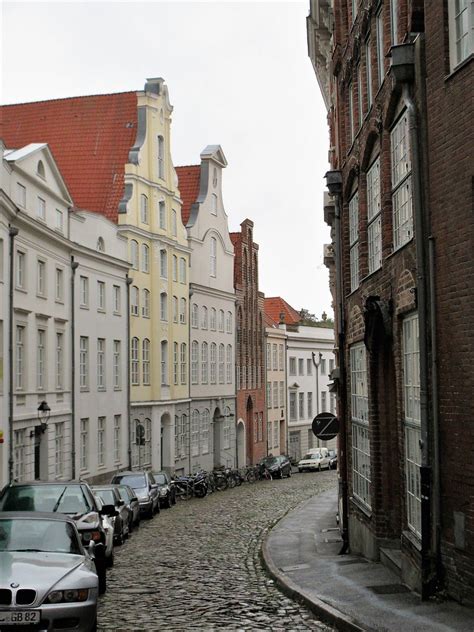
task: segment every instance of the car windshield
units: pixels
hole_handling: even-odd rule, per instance
[[[154,478],[157,484],[160,485],[164,485],[167,483],[165,475],[160,473],[156,473],[155,475],[154,473]]]
[[[92,510],[90,503],[83,491],[81,485],[27,485],[8,487],[0,500],[0,511],[36,511],[53,512],[73,514],[81,514],[86,513]]]
[[[304,458],[304,460],[313,460],[320,459],[321,457],[320,453],[308,453]]]
[[[113,491],[110,489],[103,490],[99,489],[96,489],[95,492],[102,500],[104,504],[109,505],[115,505],[116,500]]]
[[[12,518],[0,519],[0,552],[11,551],[36,552],[48,552],[67,553],[79,555],[83,554],[73,525],[59,520],[35,519]]]
[[[115,488],[117,489],[121,499],[127,503],[130,498],[130,496],[128,491],[126,487],[119,487]]]
[[[114,483],[122,483],[127,485],[134,489],[138,489],[141,488],[146,487],[146,483],[144,475],[126,475],[122,476],[118,475],[118,476],[114,477]]]

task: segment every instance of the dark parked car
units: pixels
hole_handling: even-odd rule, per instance
[[[124,471],[113,476],[111,484],[124,484],[130,486],[135,492],[139,501],[140,510],[141,514],[151,519],[154,514],[160,512],[160,507],[158,493],[158,487],[151,473],[147,471]]]
[[[99,592],[104,594],[106,587],[105,532],[101,521],[100,512],[112,517],[117,514],[115,507],[110,505],[105,505],[100,509],[88,484],[82,481],[76,482],[72,481],[36,482],[29,483],[13,483],[3,489],[0,498],[0,511],[31,511],[61,513],[70,515],[75,522],[83,543],[87,547],[92,540],[95,544],[95,563],[99,580]]]
[[[140,527],[140,504],[138,500],[137,496],[132,488],[127,485],[114,485],[118,491],[120,497],[124,502],[130,510],[130,514],[129,519],[128,528],[131,533],[135,527]]]
[[[269,471],[273,478],[282,478],[285,476],[290,477],[292,473],[292,467],[291,463],[289,459],[286,455],[281,455],[277,456],[269,456],[262,459],[260,463]]]
[[[170,476],[166,471],[160,471],[153,474],[155,480],[158,486],[160,506],[169,508],[176,503],[176,491],[174,483]]]
[[[112,519],[114,530],[114,544],[118,545],[122,545],[125,539],[129,538],[129,519],[130,511],[121,497],[117,489],[112,486],[92,486],[92,489],[95,495],[99,496],[105,505],[113,505],[119,514]]]
[[[0,625],[2,630],[47,630],[73,629],[77,631],[91,632],[96,629],[98,579],[93,560],[95,545],[91,544],[86,550],[83,546],[74,520],[61,513],[23,512],[0,512],[0,562],[1,576]]]

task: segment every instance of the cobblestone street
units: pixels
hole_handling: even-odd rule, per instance
[[[327,626],[315,619],[311,612],[282,594],[264,572],[259,557],[261,542],[266,530],[289,510],[304,500],[335,485],[336,473],[332,471],[295,475],[284,480],[264,481],[212,494],[204,499],[195,499],[179,503],[170,510],[164,510],[151,521],[144,520],[125,545],[116,549],[115,566],[108,572],[108,588],[99,605],[99,630],[163,630],[177,632],[190,630],[269,631],[330,630]]]

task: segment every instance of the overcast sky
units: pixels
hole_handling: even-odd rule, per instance
[[[323,263],[323,244],[329,242],[329,230],[323,220],[323,175],[327,169],[328,139],[325,110],[307,50],[306,21],[310,1],[270,2],[184,2],[173,0],[169,2],[2,2],[2,103],[11,103],[142,89],[147,77],[164,77],[174,107],[172,129],[172,157],[175,165],[200,164],[199,154],[207,144],[220,144],[228,161],[223,183],[224,202],[231,231],[240,230],[240,224],[246,217],[255,221],[254,238],[259,245],[260,289],[267,296],[282,296],[296,309],[305,308],[319,316],[324,310],[332,316],[327,270]]]

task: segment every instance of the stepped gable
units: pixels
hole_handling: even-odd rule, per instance
[[[48,143],[77,208],[100,213],[116,223],[118,206],[124,192],[124,176],[129,150],[133,146],[137,131],[137,92],[124,92],[114,94],[87,96],[2,106],[0,110],[0,135],[8,148],[18,148],[31,143]]]
[[[175,168],[178,178],[178,186],[182,202],[181,213],[183,225],[186,226],[189,220],[192,205],[196,202],[199,195],[200,183],[200,173],[201,169],[200,165],[190,165],[188,166],[179,166]]]
[[[264,308],[266,321],[268,321],[273,325],[278,325],[280,322],[280,315],[284,313],[284,323],[287,325],[294,325],[299,323],[301,319],[299,313],[293,308],[283,299],[280,297],[270,297],[264,299]]]

